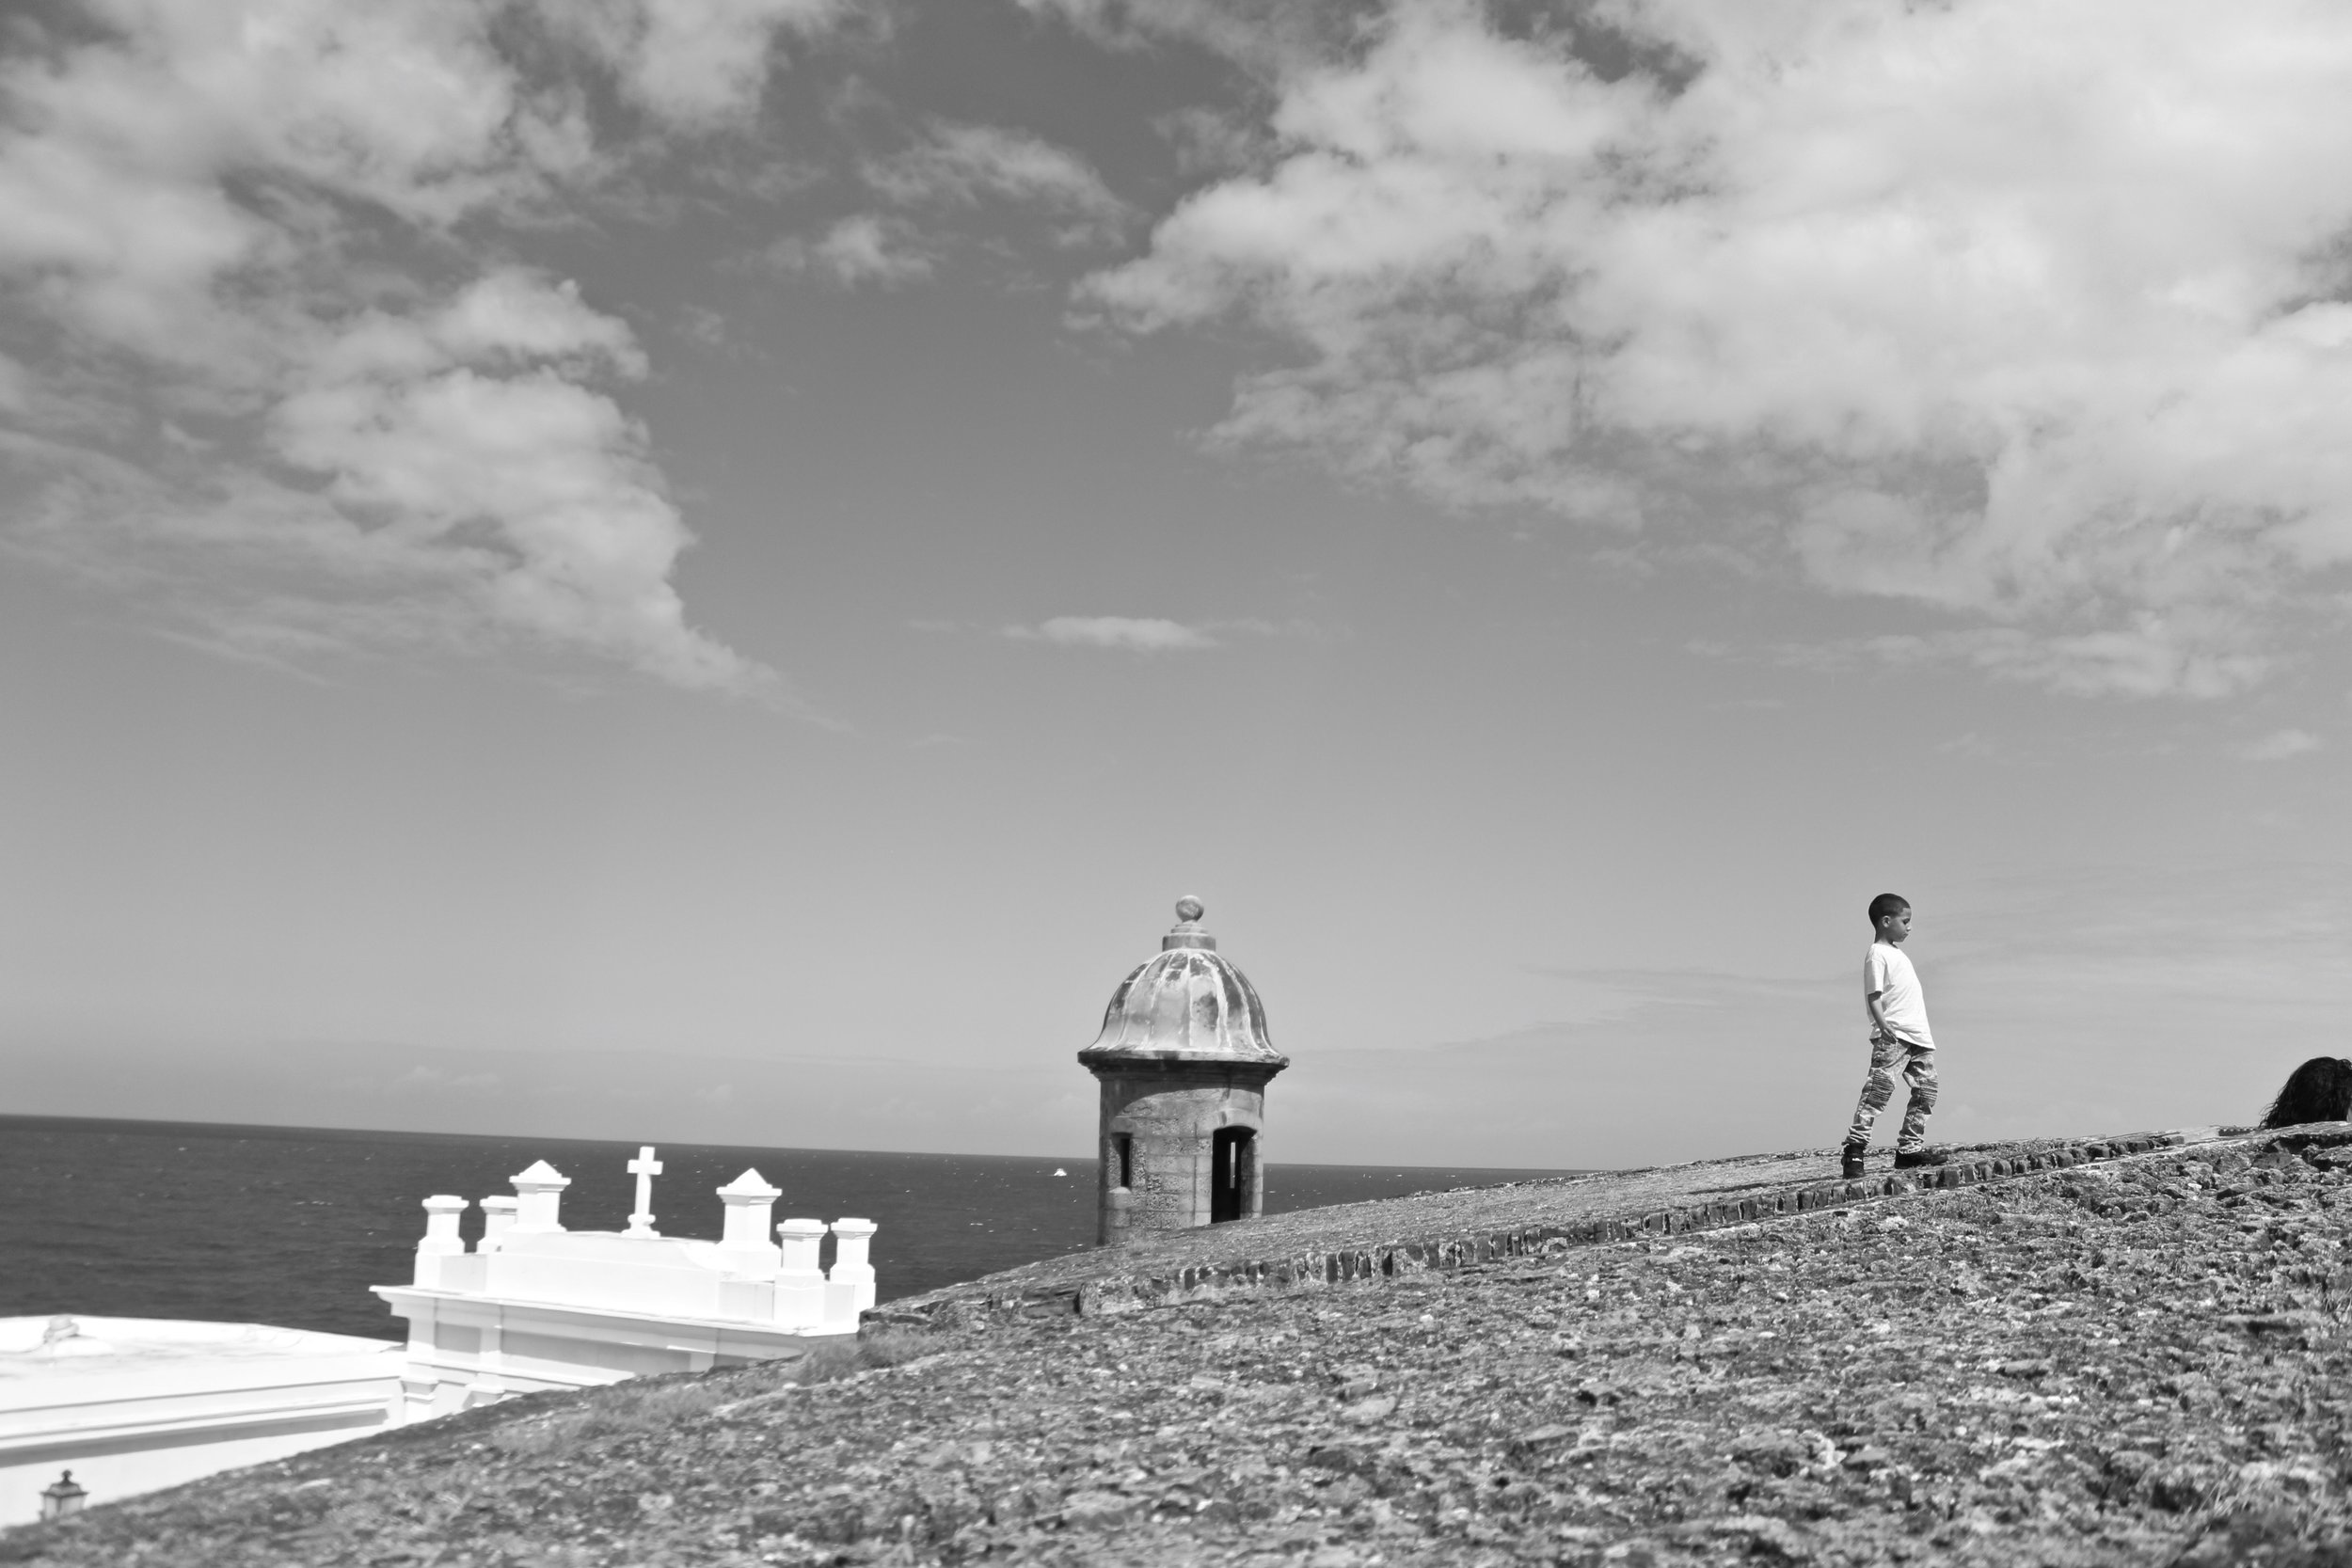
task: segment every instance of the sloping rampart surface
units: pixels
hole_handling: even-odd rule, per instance
[[[1237,1290],[1282,1290],[1449,1269],[1597,1244],[1718,1229],[1927,1190],[1959,1188],[2224,1138],[2224,1129],[2208,1127],[2074,1140],[2032,1140],[1956,1149],[1943,1165],[1904,1172],[1883,1170],[1856,1181],[1835,1178],[1836,1151],[1808,1150],[1427,1194],[1311,1210],[1145,1240],[1123,1247],[1073,1254],[888,1304],[868,1313],[867,1322],[916,1326],[1021,1317],[1100,1314]],[[2352,1138],[2338,1123],[2307,1131],[2306,1141]]]

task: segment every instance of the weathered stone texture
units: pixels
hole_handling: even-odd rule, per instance
[[[1140,1238],[1251,1217],[1263,1210],[1264,1087],[1288,1062],[1270,1043],[1263,1003],[1239,969],[1216,952],[1216,941],[1199,927],[1202,906],[1190,897],[1178,902],[1179,924],[1163,938],[1161,954],[1132,971],[1114,991],[1097,1037],[1077,1058],[1101,1082],[1099,1243],[1125,1246]]]
[[[287,1568],[334,1562],[521,1568],[1009,1563],[1480,1568],[1751,1562],[2323,1567],[2352,1560],[2351,1162],[2341,1128],[2152,1150],[1799,1210],[1684,1236],[1657,1233],[1298,1290],[1234,1291],[1111,1316],[1056,1316],[876,1338],[915,1359],[814,1388],[771,1366],[665,1384],[669,1419],[647,1419],[645,1385],[521,1402],[0,1537],[0,1560],[63,1568]]]
[[[1137,1234],[1116,1257],[1075,1253],[887,1305],[880,1316],[898,1323],[1057,1312],[1119,1311],[1176,1301],[1201,1291],[1281,1289],[1415,1274],[1642,1237],[1683,1235],[1794,1214],[1831,1210],[1918,1191],[1961,1188],[2041,1171],[2073,1168],[2213,1137],[2209,1129],[2140,1133],[2089,1140],[2038,1140],[1955,1150],[1946,1166],[1879,1174],[1852,1182],[1836,1176],[1836,1151],[1814,1150],[1465,1189],[1294,1212],[1188,1234]]]
[[[1131,1232],[1182,1230],[1211,1223],[1215,1132],[1230,1127],[1250,1132],[1244,1218],[1263,1212],[1265,1069],[1205,1064],[1172,1064],[1157,1071],[1099,1069],[1104,1152],[1102,1178],[1106,1189],[1115,1186],[1124,1162],[1132,1194],[1128,1224]],[[1124,1160],[1114,1140],[1123,1136],[1132,1140]],[[1099,1239],[1106,1243],[1124,1239],[1105,1232]]]

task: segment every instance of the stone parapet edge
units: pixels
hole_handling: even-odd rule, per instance
[[[880,1306],[864,1313],[865,1325],[919,1327],[1120,1313],[1194,1300],[1216,1299],[1235,1291],[1279,1291],[1455,1270],[1592,1246],[1702,1232],[1913,1194],[1962,1188],[2214,1141],[2232,1143],[2273,1142],[2293,1148],[2352,1143],[2352,1128],[2320,1132],[2290,1130],[2208,1139],[2175,1131],[2095,1139],[1868,1179],[1778,1186],[1736,1199],[1665,1207],[1642,1215],[1522,1227],[1469,1235],[1403,1240],[1361,1247],[1307,1251],[1287,1256],[1190,1266],[1164,1273],[995,1290],[978,1284]]]

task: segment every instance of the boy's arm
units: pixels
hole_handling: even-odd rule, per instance
[[[1890,1037],[1894,1034],[1884,1016],[1882,1006],[1883,990],[1866,991],[1866,1004],[1875,1026],[1874,1037]]]

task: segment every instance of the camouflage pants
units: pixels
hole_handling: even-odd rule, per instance
[[[1868,1070],[1846,1140],[1850,1144],[1867,1144],[1879,1116],[1893,1095],[1898,1069],[1909,1083],[1908,1101],[1897,1142],[1898,1151],[1916,1151],[1924,1148],[1926,1124],[1936,1101],[1938,1084],[1933,1047],[1919,1046],[1889,1035],[1873,1038]]]

